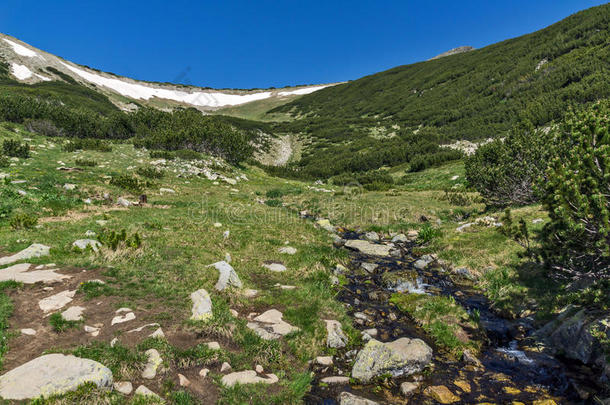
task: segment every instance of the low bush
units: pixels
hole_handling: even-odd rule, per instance
[[[171,160],[175,159],[175,157],[174,153],[169,151],[163,150],[151,150],[149,153],[150,158],[157,159],[162,159]]]
[[[69,152],[73,152],[79,150],[89,150],[101,152],[112,152],[112,147],[109,142],[100,139],[88,138],[76,138],[78,139],[73,139],[65,143],[63,146],[64,151]]]
[[[428,243],[434,239],[440,237],[442,233],[441,229],[433,227],[430,223],[425,223],[419,231],[418,236],[418,242],[422,244]]]
[[[130,248],[137,249],[141,246],[142,240],[138,232],[129,235],[125,229],[120,230],[119,232],[113,231],[105,231],[98,235],[98,241],[103,245],[108,247],[113,250],[116,250],[120,247]]]
[[[164,173],[163,170],[157,168],[152,166],[142,166],[137,169],[136,172],[138,175],[151,179],[160,179],[164,177]]]
[[[30,157],[30,147],[28,143],[22,144],[19,140],[7,139],[3,141],[2,148],[3,153],[5,156],[22,158],[26,159]]]
[[[30,119],[25,122],[25,126],[28,131],[51,137],[58,137],[63,135],[62,131],[51,121],[46,119]]]
[[[130,175],[123,174],[121,175],[113,176],[109,184],[135,193],[140,193],[146,188],[150,186],[149,182],[141,180],[134,176]]]
[[[7,157],[2,154],[0,154],[0,168],[5,168],[10,166],[10,161],[8,157]]]
[[[97,166],[98,163],[97,162],[93,160],[83,159],[76,159],[75,162],[76,166],[94,167]]]
[[[38,221],[37,217],[31,214],[25,213],[17,213],[11,217],[10,222],[10,227],[16,230],[25,229],[30,229],[36,226]]]

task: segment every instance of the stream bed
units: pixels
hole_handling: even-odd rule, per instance
[[[588,370],[571,366],[547,354],[531,336],[534,329],[533,318],[524,318],[512,321],[502,318],[494,313],[487,298],[474,288],[467,277],[445,272],[435,260],[429,257],[425,267],[416,261],[422,259],[413,255],[414,242],[403,241],[392,243],[399,251],[390,256],[375,256],[365,255],[355,250],[349,250],[350,261],[337,297],[339,301],[345,304],[356,328],[361,332],[376,329],[375,339],[385,343],[403,337],[423,339],[433,350],[432,363],[422,373],[382,379],[373,384],[361,385],[355,380],[333,384],[322,382],[324,378],[334,376],[349,377],[358,348],[338,349],[332,366],[311,365],[315,375],[311,390],[305,401],[309,404],[337,405],[340,392],[346,392],[384,404],[425,403],[438,403],[425,388],[443,386],[453,395],[448,403],[543,404],[588,403],[576,389],[572,382],[577,378],[580,387],[589,385]],[[456,358],[437,346],[428,334],[408,315],[402,312],[389,299],[396,290],[409,294],[425,294],[450,296],[469,313],[476,312],[479,327],[466,331],[470,339],[480,339],[482,349],[474,360],[468,356]],[[406,273],[414,274],[410,282],[388,285],[387,279],[401,279],[391,275]],[[353,239],[363,239],[363,234],[342,230],[339,234],[343,241]],[[414,383],[419,387],[406,396],[401,393],[400,386],[406,381]],[[594,393],[595,387],[589,387]]]

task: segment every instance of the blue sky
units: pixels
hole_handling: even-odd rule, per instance
[[[452,1],[442,0],[362,1],[356,0],[296,1],[268,0],[166,1],[64,0],[44,1],[3,0],[0,12],[0,32],[14,36],[37,47],[78,63],[142,80],[179,82],[218,88],[245,88],[333,82],[354,79],[396,66],[426,59],[457,46],[470,45],[477,48],[543,28],[577,11],[604,3],[596,0],[518,0],[502,1],[488,0]]]

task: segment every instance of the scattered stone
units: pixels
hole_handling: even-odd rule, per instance
[[[471,353],[470,350],[467,349],[463,351],[462,360],[467,364],[472,365],[479,368],[483,366],[482,365],[478,358]]]
[[[5,281],[12,280],[26,284],[33,284],[39,282],[50,283],[63,281],[62,280],[71,278],[70,276],[57,273],[53,270],[43,270],[27,271],[32,265],[27,263],[21,263],[23,264],[18,264],[5,268],[0,271],[0,281]]]
[[[532,221],[533,224],[543,223],[545,221],[541,218],[537,218],[533,220]]]
[[[343,334],[341,323],[335,320],[325,320],[327,333],[327,346],[331,348],[342,348],[346,346],[348,339],[344,333]]]
[[[340,264],[337,264],[333,270],[333,274],[337,276],[340,275],[346,274],[348,271],[346,267]]]
[[[131,382],[127,381],[122,381],[124,382],[115,382],[113,386],[114,390],[115,390],[122,394],[127,395],[131,394],[133,390],[133,386]]]
[[[283,272],[287,270],[287,269],[283,264],[274,262],[269,262],[271,263],[264,263],[263,266],[264,267],[271,271],[276,272]]]
[[[258,290],[252,289],[246,289],[243,291],[243,295],[248,298],[253,298],[257,296],[258,294]]]
[[[240,315],[239,314],[236,310],[232,309],[229,310],[232,316],[236,318]]]
[[[247,371],[236,372],[228,374],[222,377],[221,382],[224,386],[228,387],[232,387],[237,384],[259,384],[257,383],[272,384],[277,383],[279,379],[275,374],[268,374],[266,379],[257,375],[256,371],[252,370],[245,370]]]
[[[319,227],[328,231],[329,232],[333,232],[335,231],[335,227],[332,225],[328,219],[321,219],[316,222]]]
[[[471,391],[471,387],[470,383],[464,380],[456,380],[453,384],[460,388],[463,392],[468,393],[472,392]],[[508,388],[510,387],[505,387],[505,389]],[[520,391],[516,393],[517,395]]]
[[[342,376],[330,376],[321,379],[321,382],[331,385],[334,384],[349,384],[350,379],[348,378],[350,377]]]
[[[214,350],[220,350],[221,348],[219,344],[220,343],[213,341],[215,342],[209,342],[205,345],[207,345],[209,349]]]
[[[133,204],[130,201],[122,197],[119,197],[117,200],[117,205],[119,205],[123,207],[129,207]]]
[[[6,400],[22,400],[43,397],[47,398],[54,395],[59,395],[75,390],[84,383],[92,383],[102,389],[111,388],[113,383],[112,372],[106,367],[98,362],[69,355],[57,354],[47,354],[34,359],[6,373],[0,377],[0,397]]]
[[[26,260],[32,258],[36,258],[49,255],[50,247],[40,244],[32,244],[27,248],[11,256],[1,257],[0,260],[0,266],[14,263],[21,260]]]
[[[67,321],[79,321],[83,320],[83,313],[85,309],[84,307],[78,306],[72,306],[68,308],[68,309],[61,313],[62,318]]]
[[[94,252],[98,252],[100,246],[101,247],[102,246],[100,242],[96,240],[90,239],[80,239],[73,242],[73,247],[80,250],[86,250],[89,246]]]
[[[399,234],[395,236],[390,240],[394,243],[405,243],[409,240],[407,236],[403,234]]]
[[[26,196],[27,194],[27,192],[21,189],[20,189],[16,191],[18,192],[17,193],[22,196]]]
[[[226,252],[228,253],[225,253],[225,260],[227,263],[231,263],[232,259],[230,253]]]
[[[111,347],[115,347],[115,345],[119,343],[119,339],[116,337],[111,340],[110,345]]]
[[[432,398],[438,402],[442,404],[449,404],[454,403],[460,401],[460,398],[454,394],[445,386],[440,385],[438,386],[429,386],[424,390],[424,394]]]
[[[199,320],[201,321],[206,320],[212,317],[212,303],[211,298],[208,292],[204,289],[200,289],[190,294],[190,297],[193,303],[192,310],[191,320]]]
[[[77,290],[70,291],[69,289],[64,291],[43,299],[38,302],[40,309],[44,312],[56,311],[62,308],[70,302],[71,302]]]
[[[315,362],[316,364],[324,366],[329,366],[333,365],[333,357],[331,356],[318,356],[317,358],[316,356]]]
[[[371,243],[372,242],[361,240],[349,240],[345,243],[345,247],[358,251],[366,255],[379,256],[388,256],[390,253],[391,247],[387,245]]]
[[[373,232],[372,231],[364,234],[364,239],[370,241],[379,241],[380,239],[379,235],[375,232]]]
[[[223,227],[222,226],[222,224],[218,222],[217,222],[212,225],[217,228]]]
[[[111,325],[113,325],[127,322],[136,319],[136,317],[134,313],[133,312],[129,312],[124,315],[118,315],[113,318],[111,322]]]
[[[88,205],[91,205],[92,203],[92,202],[91,198],[87,198],[83,200],[84,203]]]
[[[182,387],[187,387],[190,385],[190,381],[184,375],[180,374],[178,374],[179,381],[179,385]]]
[[[359,397],[355,395],[348,392],[342,392],[339,396],[339,405],[379,405],[379,403],[365,398]]]
[[[160,188],[160,194],[174,194],[176,193],[175,190],[174,190],[170,188]]]
[[[142,378],[147,379],[151,379],[155,378],[158,369],[161,365],[163,361],[159,353],[156,349],[148,349],[145,353],[147,357],[147,363],[142,373]]]
[[[282,319],[283,315],[281,312],[275,309],[271,309],[258,316],[253,319],[253,322],[249,322],[246,326],[256,332],[260,337],[266,340],[271,340],[278,339],[290,333],[301,330],[300,329],[289,324]]]
[[[151,327],[157,327],[161,326],[157,323],[148,323],[150,324],[146,324],[137,328],[132,329],[128,331],[127,332],[127,333],[131,333],[140,332],[146,328]],[[125,308],[129,310],[126,312],[131,312],[131,310],[127,308]]]
[[[76,185],[75,184],[71,184],[67,183],[65,184],[64,184],[63,188],[66,190],[71,191],[76,189]]]
[[[293,255],[297,253],[297,249],[293,247],[287,246],[279,249],[279,253],[284,254]]]
[[[20,330],[21,334],[24,335],[32,336],[36,335],[36,330],[29,328],[25,328]]]
[[[215,267],[219,273],[219,277],[215,287],[216,290],[221,291],[225,290],[227,287],[232,286],[238,288],[242,288],[242,283],[239,277],[232,266],[228,262],[224,261],[220,261],[207,266],[208,267]]]
[[[419,386],[419,383],[409,382],[402,382],[400,386],[400,391],[403,396],[408,397],[412,395],[416,391]]]
[[[152,334],[149,335],[149,337],[162,339],[165,338],[164,332],[163,332],[162,328],[159,327],[159,328],[155,330]]]
[[[262,374],[264,372],[264,368],[262,366],[257,364],[255,367],[255,371],[259,374]]]
[[[90,333],[94,337],[99,335],[100,329],[100,328],[86,325],[84,326],[84,330],[86,333]]]
[[[205,378],[208,374],[210,370],[208,368],[204,368],[199,371],[199,376],[203,378]]]
[[[379,265],[375,263],[363,262],[362,261],[361,266],[366,272],[372,274]]]
[[[137,395],[159,398],[160,398],[157,394],[152,391],[145,386],[143,385],[141,385],[136,389],[135,394]]]
[[[432,350],[426,343],[419,339],[400,338],[392,342],[382,343],[372,338],[358,354],[352,370],[352,377],[367,382],[378,376],[385,374],[390,374],[394,376],[408,375],[422,371],[428,365],[432,359]]]
[[[104,226],[109,222],[106,220],[96,220],[95,222],[100,226]]]
[[[227,362],[223,362],[221,366],[220,371],[222,373],[230,371],[232,369],[231,365]]]
[[[95,232],[91,230],[87,230],[85,233],[85,236],[90,237],[88,238],[95,237],[97,235],[96,232]]]

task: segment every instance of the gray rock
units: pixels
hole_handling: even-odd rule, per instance
[[[371,232],[373,231],[369,232],[366,232],[364,235],[364,239],[368,240],[369,241],[379,241],[380,239],[379,235],[375,232]]]
[[[129,207],[133,204],[130,201],[122,197],[119,197],[117,200],[117,204],[124,207]]]
[[[264,263],[263,266],[264,267],[271,271],[276,272],[283,272],[287,270],[287,269],[283,264],[279,263],[271,262],[273,263]]]
[[[211,298],[208,292],[204,289],[200,289],[190,294],[190,297],[193,302],[191,320],[206,320],[212,317],[212,303]]]
[[[0,377],[0,396],[6,400],[22,400],[36,398],[41,396],[46,398],[53,395],[60,395],[75,390],[84,383],[92,383],[102,389],[111,389],[113,382],[112,372],[106,367],[98,362],[69,355],[57,354],[48,354],[34,359],[8,372]]]
[[[372,274],[379,265],[375,263],[363,262],[362,261],[361,266],[367,273],[368,273]]]
[[[141,385],[136,389],[135,394],[136,395],[140,395],[145,397],[149,397],[160,398],[157,394],[152,391],[145,386],[143,385]]]
[[[14,263],[21,260],[26,260],[31,258],[35,258],[49,255],[50,247],[40,244],[32,244],[27,248],[11,256],[1,257],[0,260],[0,266]]]
[[[120,393],[125,395],[129,395],[133,391],[133,387],[132,383],[128,381],[123,381],[125,382],[115,382],[113,386],[116,391]]]
[[[349,384],[350,379],[348,378],[350,377],[342,376],[328,376],[330,377],[325,377],[321,379],[321,382],[327,384],[331,385],[336,384]]]
[[[225,375],[222,377],[221,382],[224,386],[228,387],[232,387],[237,384],[256,384],[260,383],[267,384],[273,384],[278,382],[278,377],[274,374],[267,374],[267,378],[265,378],[258,376],[256,371],[252,370],[248,370],[244,371],[236,372]]]
[[[33,284],[39,282],[50,283],[63,281],[62,280],[71,278],[70,276],[57,273],[53,270],[40,270],[28,271],[32,264],[25,263],[17,264],[0,270],[0,281],[5,281],[12,280],[24,283],[25,284]]]
[[[333,365],[333,357],[331,356],[318,356],[317,358],[316,356],[315,362],[316,364],[324,366],[329,366]]]
[[[412,395],[418,389],[419,385],[419,383],[409,382],[402,382],[400,386],[400,391],[403,396],[408,397]]]
[[[340,405],[379,405],[379,403],[368,399],[357,396],[348,392],[342,392],[339,396],[338,400]]]
[[[83,320],[83,313],[85,309],[84,307],[78,306],[72,306],[68,308],[68,309],[61,313],[62,318],[67,321],[79,321]]]
[[[300,329],[289,324],[283,320],[283,314],[279,311],[275,309],[271,309],[253,319],[253,321],[248,323],[247,327],[251,329],[259,335],[262,339],[269,340],[278,339],[290,333],[301,330]]]
[[[399,235],[394,236],[391,241],[394,243],[404,243],[409,241],[407,240],[409,240],[407,236],[403,234],[399,234]]]
[[[89,246],[94,252],[98,252],[99,248],[100,246],[101,248],[101,244],[99,241],[91,239],[80,239],[73,242],[73,247],[80,250],[86,250]]]
[[[231,265],[225,261],[220,261],[215,263],[208,266],[208,267],[212,266],[216,268],[219,273],[219,277],[215,287],[216,290],[221,291],[225,290],[227,287],[232,286],[238,288],[242,288],[242,283],[239,277]]]
[[[279,249],[279,253],[284,254],[293,255],[297,253],[297,249],[293,247],[287,246],[286,246]]]
[[[25,328],[20,330],[21,334],[24,335],[33,336],[37,334],[36,330],[29,328]]]
[[[341,323],[335,320],[325,320],[327,333],[327,346],[331,348],[342,348],[346,346],[348,339],[343,332],[342,329]]]
[[[367,255],[378,256],[387,256],[390,254],[391,246],[386,245],[382,244],[377,244],[362,240],[349,240],[345,243],[345,247],[355,250]]]
[[[142,373],[142,378],[148,379],[152,379],[156,377],[157,371],[161,365],[163,361],[159,353],[156,349],[150,349],[145,352],[147,359],[147,363]]]
[[[358,354],[352,370],[352,377],[360,380],[364,382],[368,382],[374,378],[386,374],[394,376],[409,375],[415,373],[420,372],[429,364],[432,359],[432,350],[426,343],[419,339],[400,338],[392,342],[382,343],[372,338]]]
[[[70,302],[71,302],[77,290],[65,290],[65,291],[58,293],[40,300],[38,303],[40,309],[44,312],[56,311],[62,308]]]

